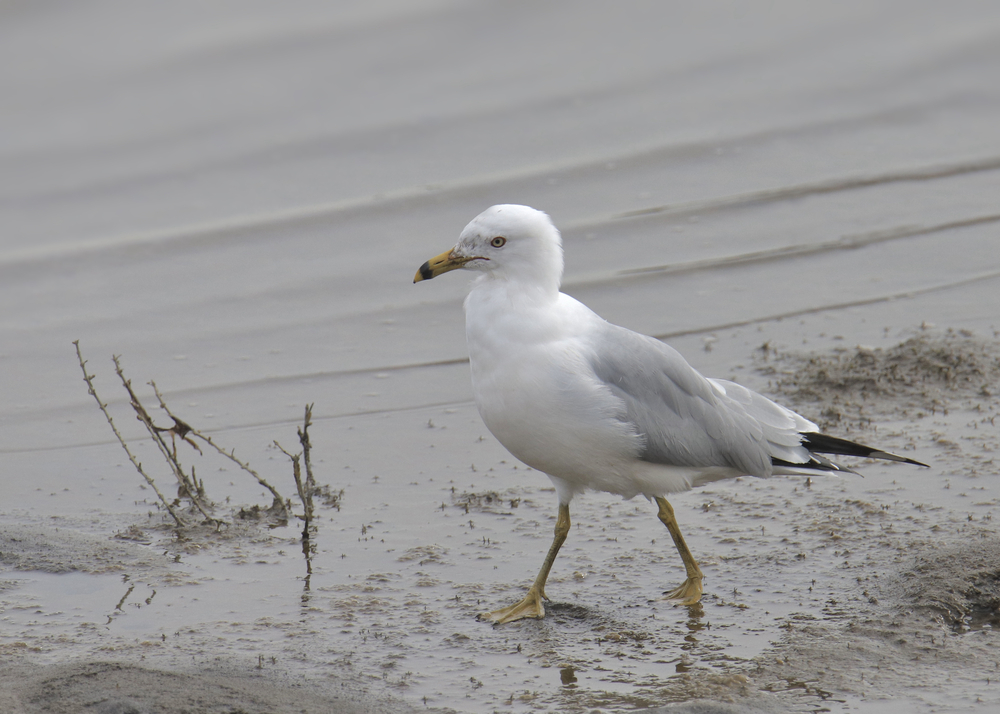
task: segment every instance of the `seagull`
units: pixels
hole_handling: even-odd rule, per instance
[[[561,235],[547,214],[527,206],[507,204],[490,207],[466,225],[455,247],[423,263],[414,277],[415,284],[459,268],[476,273],[465,302],[466,332],[475,402],[486,427],[517,459],[550,477],[558,496],[558,513],[553,541],[535,580],[519,603],[477,616],[495,624],[545,616],[545,587],[549,572],[570,530],[569,505],[575,495],[589,488],[631,498],[641,494],[658,505],[658,519],[667,527],[685,567],[686,580],[665,596],[678,605],[695,605],[701,599],[703,574],[685,542],[667,495],[720,480],[747,475],[764,478],[777,474],[856,473],[823,455],[851,456],[889,460],[924,466],[921,462],[818,432],[816,423],[734,382],[703,377],[675,350],[659,340],[607,322],[583,304],[560,291],[563,266]]]

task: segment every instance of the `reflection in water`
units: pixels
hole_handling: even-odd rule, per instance
[[[303,607],[308,606],[311,598],[312,557],[317,553],[317,545],[314,539],[315,531],[315,527],[311,528],[307,526],[303,531],[302,544],[302,552],[304,556],[306,565],[306,572],[303,582],[303,591],[301,597],[301,603]]]
[[[130,576],[127,574],[122,576],[122,582],[128,586],[125,592],[114,607],[113,611],[108,614],[106,625],[110,625],[116,617],[123,616],[126,612],[124,607],[137,588],[137,582],[132,581]],[[156,595],[156,590],[148,586],[151,593],[141,602],[132,602],[131,605],[135,608],[140,608],[144,605],[150,605],[153,599]]]
[[[689,633],[684,636],[685,644],[681,645],[681,649],[687,651],[694,649],[698,642],[695,634],[709,627],[709,623],[703,622],[704,612],[703,607],[700,602],[695,604],[687,606],[689,617],[686,623]]]
[[[698,644],[698,639],[695,635],[702,630],[710,627],[709,623],[703,621],[704,611],[701,602],[686,606],[690,617],[685,624],[689,632],[684,637],[684,643],[679,647],[683,652],[682,656],[675,666],[676,673],[686,673],[694,666],[695,660],[688,654],[695,649]]]

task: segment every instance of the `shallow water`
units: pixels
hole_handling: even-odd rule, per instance
[[[0,649],[12,667],[119,661],[187,674],[224,670],[325,693],[350,690],[343,706],[466,711],[620,711],[705,700],[765,711],[990,711],[997,706],[995,642],[997,374],[1000,261],[996,199],[1000,185],[1000,14],[983,5],[851,4],[684,10],[649,2],[623,14],[555,2],[540,8],[470,3],[317,4],[278,14],[266,3],[131,7],[102,3],[3,8],[0,106],[6,115],[0,179],[0,448],[4,486]],[[590,493],[572,502],[573,529],[550,577],[548,617],[492,629],[474,614],[515,600],[535,574],[554,528],[556,498],[545,476],[516,463],[485,430],[472,403],[462,326],[463,275],[412,286],[415,267],[451,245],[468,219],[495,201],[526,202],[548,211],[564,230],[567,290],[615,323],[667,339],[707,375],[736,379],[828,424],[835,434],[873,442],[929,463],[930,469],[883,463],[857,463],[865,478],[735,480],[672,498],[682,528],[707,577],[702,606],[676,609],[661,599],[684,572],[651,504]],[[270,443],[294,447],[304,404],[314,402],[313,455],[318,480],[343,493],[338,509],[321,506],[309,579],[296,524],[272,529],[253,520],[173,534],[88,395],[70,342],[77,338],[118,426],[165,491],[171,477],[132,414],[109,359],[117,353],[144,400],[154,378],[175,412],[259,469],[286,497],[294,493],[289,463]],[[938,382],[926,363],[910,359],[916,379],[861,394],[825,377],[858,347],[889,349],[917,335],[919,352],[982,359],[983,382]],[[271,498],[226,460],[179,447],[224,515]]]

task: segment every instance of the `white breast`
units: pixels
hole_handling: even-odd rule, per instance
[[[467,336],[475,398],[483,420],[495,437],[515,456],[532,467],[582,487],[634,494],[636,490],[625,483],[634,469],[642,440],[624,420],[624,405],[594,375],[586,355],[589,327],[602,320],[579,302],[561,294],[554,300],[541,300],[537,296],[513,295],[507,290],[476,288],[466,301]]]

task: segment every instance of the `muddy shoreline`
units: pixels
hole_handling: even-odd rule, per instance
[[[362,579],[355,585],[323,585],[328,553],[319,549],[317,581],[305,577],[294,528],[267,528],[267,521],[235,520],[233,528],[191,527],[181,536],[154,512],[111,533],[81,520],[60,519],[59,525],[5,524],[0,531],[0,561],[12,569],[1,594],[8,610],[19,601],[21,631],[8,629],[0,690],[13,711],[208,712],[227,705],[245,711],[411,711],[413,686],[432,687],[436,675],[400,671],[394,662],[420,661],[415,633],[476,657],[494,658],[512,646],[528,672],[539,665],[563,680],[557,697],[513,690],[507,698],[529,710],[677,706],[679,711],[812,711],[819,706],[896,699],[902,690],[933,699],[945,682],[962,681],[975,692],[993,677],[992,630],[1000,621],[1000,542],[991,526],[995,497],[966,514],[909,495],[919,478],[931,484],[941,475],[916,476],[898,464],[875,466],[893,477],[859,498],[850,489],[865,488],[864,479],[738,481],[702,489],[680,499],[702,512],[701,524],[690,515],[686,525],[705,553],[709,587],[702,604],[683,613],[657,603],[654,572],[677,569],[667,553],[632,541],[606,549],[652,516],[637,502],[601,505],[601,497],[590,497],[570,543],[578,547],[556,576],[547,619],[491,629],[473,620],[479,605],[515,593],[518,586],[486,586],[495,576],[475,566],[494,561],[492,538],[510,538],[509,523],[523,523],[532,542],[545,538],[546,490],[517,487],[492,491],[444,489],[450,494],[437,513],[466,521],[465,531],[481,540],[478,559],[435,544],[393,553],[381,570],[348,565]],[[1000,446],[996,430],[980,430],[1000,409],[989,388],[1000,369],[996,341],[944,331],[918,334],[892,347],[807,354],[766,348],[754,354],[755,373],[780,397],[801,402],[856,438],[880,439],[951,464],[944,488],[959,479],[968,488],[991,476],[985,454]],[[231,572],[251,571],[244,583],[264,583],[254,570],[278,567],[290,581],[285,592],[299,601],[299,614],[241,619],[242,596],[224,619],[191,626],[232,596],[218,571],[226,562]],[[95,585],[103,611],[65,619],[68,600],[45,596],[57,578],[77,578],[85,597]],[[630,688],[601,690],[601,662],[618,660]],[[361,528],[358,546],[387,541],[385,525],[377,519]],[[169,627],[155,624],[174,607],[184,607],[183,591],[193,591],[182,620]],[[343,513],[328,507],[317,537],[322,545]],[[900,413],[909,420],[905,433],[876,428]],[[473,585],[444,574],[457,566],[484,579]],[[921,689],[913,690],[913,662],[926,662]],[[428,696],[421,710],[462,710]],[[627,675],[630,662],[653,662],[646,674]],[[766,645],[753,644],[755,628],[775,633]],[[129,620],[147,612],[153,617],[134,632]],[[485,535],[473,535],[485,519],[498,521]],[[372,647],[391,653],[389,660],[361,652]],[[947,417],[952,426],[946,441],[937,422]],[[472,675],[472,692],[489,685]],[[447,426],[429,422],[426,437]],[[30,587],[17,574],[42,580]],[[518,468],[504,459],[493,468]],[[440,610],[449,589],[452,607]],[[637,568],[652,557],[656,569]],[[578,589],[595,580],[597,592]],[[287,637],[301,641],[289,651]]]

